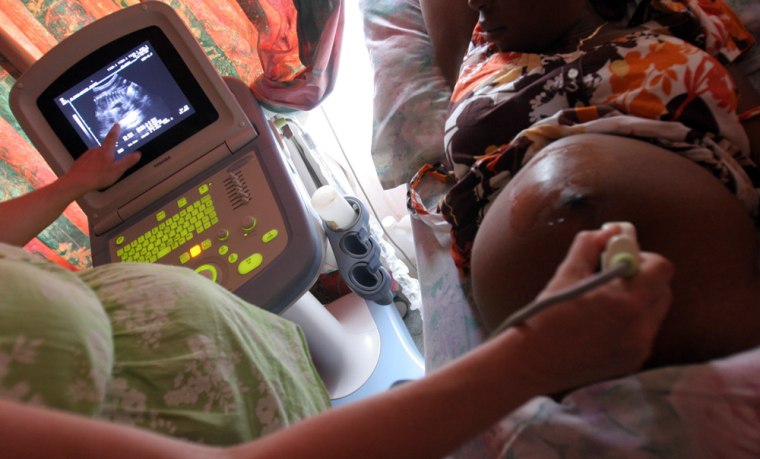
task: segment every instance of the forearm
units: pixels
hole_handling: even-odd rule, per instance
[[[758,165],[760,165],[760,117],[756,117],[743,123],[744,128],[748,135],[750,143],[750,158]]]
[[[133,428],[58,412],[0,401],[0,439],[5,457],[77,457],[82,459],[103,457],[200,458],[242,459],[257,458],[397,458],[440,458],[536,394],[552,389],[531,384],[522,361],[519,332],[510,331],[480,347],[463,358],[423,379],[405,384],[376,397],[335,409],[300,422],[293,426],[244,445],[223,449],[189,443]]]
[[[60,179],[52,183],[25,195],[0,203],[0,242],[19,246],[23,246],[56,220],[66,208],[70,204],[81,194],[80,190],[69,186],[65,179]]]
[[[3,458],[16,459],[60,457],[85,459],[92,458],[129,459],[139,457],[158,459],[165,458],[190,459],[195,458],[211,459],[213,450],[204,446],[180,441],[133,428],[46,409],[26,406],[0,400],[0,442]]]
[[[740,114],[746,111],[760,106],[760,94],[737,65],[728,65],[728,69],[736,85],[739,97],[737,111]],[[742,123],[750,142],[750,156],[755,163],[760,165],[760,117],[755,117]]]
[[[472,33],[478,19],[477,13],[468,6],[467,2],[444,0],[421,0],[421,8],[425,24],[432,43],[436,59],[446,81],[451,87],[455,85],[463,59],[467,51]]]
[[[131,167],[137,164],[141,158],[139,152],[133,152],[117,160],[114,153],[116,140],[120,131],[119,125],[115,124],[109,131],[101,146],[89,149],[76,159],[66,173],[53,183],[18,198],[0,203],[0,242],[22,246],[56,220],[69,204],[89,192],[106,188],[114,183]]]
[[[478,348],[459,360],[421,380],[404,384],[378,397],[339,408],[302,422],[289,429],[263,438],[255,447],[262,457],[299,458],[390,458],[440,458],[491,425],[535,395],[553,389],[532,384],[525,371],[527,355],[523,355],[519,332],[511,331]],[[231,458],[238,459],[253,457],[247,445],[231,450]]]

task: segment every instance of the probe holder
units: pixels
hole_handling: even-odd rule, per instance
[[[348,196],[345,198],[357,214],[352,224],[346,228],[336,229],[327,224],[324,225],[326,234],[334,253],[340,274],[351,290],[361,297],[379,304],[387,305],[393,303],[393,294],[391,290],[391,276],[380,261],[380,246],[370,233],[369,224],[369,216],[364,206],[358,199]]]

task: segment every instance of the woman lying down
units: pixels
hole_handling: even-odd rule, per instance
[[[734,63],[754,42],[722,1],[470,0],[420,0],[427,28],[444,74],[455,88],[444,135],[449,165],[424,167],[412,183],[411,201],[423,221],[441,214],[451,223],[454,259],[473,288],[474,314],[490,330],[523,305],[556,265],[573,232],[609,221],[627,220],[635,223],[642,248],[665,254],[674,264],[673,303],[656,337],[653,354],[637,374],[573,390],[559,402],[546,397],[535,398],[458,451],[456,457],[565,458],[609,457],[620,458],[760,458],[760,333],[756,238],[757,162],[760,152],[757,93],[736,70]],[[423,209],[427,180],[447,176],[455,186],[436,209]],[[477,333],[467,332],[457,344],[478,339]],[[580,338],[589,332],[582,327],[574,331]]]
[[[452,9],[466,7],[462,1],[422,0],[423,14],[438,56],[461,49],[463,22],[478,20],[464,59],[439,57],[441,63],[461,61],[445,128],[445,147],[450,166],[440,166],[456,182],[437,208],[452,226],[453,256],[463,275],[471,277],[475,304],[486,328],[493,329],[511,313],[534,298],[559,262],[577,231],[598,227],[608,221],[630,221],[636,226],[641,246],[666,256],[675,265],[674,302],[655,341],[654,352],[646,367],[700,362],[749,349],[760,344],[760,285],[757,266],[756,225],[760,179],[756,165],[760,152],[760,96],[734,68],[734,63],[755,41],[722,1],[617,0],[469,0],[470,14],[454,14]],[[412,206],[421,208],[413,187],[435,168],[426,167],[413,180]],[[453,75],[453,68],[443,68],[445,74]]]

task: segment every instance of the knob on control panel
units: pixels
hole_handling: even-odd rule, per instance
[[[212,264],[203,264],[195,269],[195,271],[214,282],[217,282],[219,279],[219,274],[217,268]]]
[[[251,216],[247,216],[242,219],[242,227],[244,231],[250,231],[254,229],[256,225],[257,222],[255,217]]]

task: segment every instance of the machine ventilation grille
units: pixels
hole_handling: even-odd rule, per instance
[[[251,199],[250,192],[245,178],[243,175],[241,169],[235,172],[231,172],[224,182],[225,189],[233,209],[237,209],[247,204]]]

